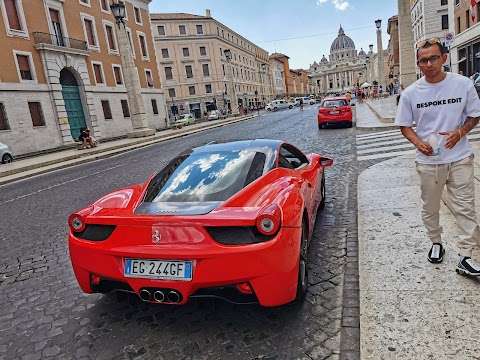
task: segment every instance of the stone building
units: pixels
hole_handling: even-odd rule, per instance
[[[274,57],[270,56],[269,58],[272,75],[273,90],[275,98],[283,98],[286,96],[285,77],[283,62],[278,59]]]
[[[398,22],[398,16],[396,15],[388,19],[387,32],[390,36],[387,49],[388,53],[388,64],[386,74],[387,74],[388,82],[398,86],[399,84],[400,67],[399,60],[400,55],[399,52],[399,45]]]
[[[46,0],[42,1],[2,0],[0,4],[2,26],[0,26],[0,104],[0,141],[9,145],[15,156],[70,145],[79,136],[79,129],[83,126],[89,127],[95,137],[105,139],[126,136],[132,129],[127,93],[124,81],[118,42],[118,30],[107,0]],[[141,91],[149,127],[158,130],[167,126],[166,108],[158,74],[156,58],[151,34],[148,7],[151,0],[128,0],[126,4],[127,14],[125,21],[141,85]]]
[[[185,13],[160,13],[151,15],[151,27],[158,56],[158,62],[161,80],[167,95],[167,105],[170,115],[180,114],[190,112],[199,118],[209,111],[217,108],[223,110],[231,107],[232,103],[251,106],[270,101],[273,97],[273,89],[271,83],[271,73],[268,52],[264,50],[213,18],[207,8],[205,16]],[[225,50],[230,50],[231,60],[227,59]]]
[[[341,25],[337,37],[332,43],[328,60],[324,55],[319,62],[314,61],[310,66],[308,70],[308,75],[318,93],[331,93],[351,90],[353,86],[366,80],[365,76],[367,60],[367,55],[362,49],[357,54],[353,40],[346,35]]]

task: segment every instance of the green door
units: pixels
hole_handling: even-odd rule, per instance
[[[86,127],[86,123],[84,115],[83,108],[80,95],[79,86],[72,86],[62,85],[62,93],[64,101],[70,127],[73,139],[78,139],[80,132],[80,127]]]

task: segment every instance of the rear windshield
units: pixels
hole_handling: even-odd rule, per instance
[[[213,201],[225,201],[263,174],[266,156],[264,153],[251,151],[233,151],[229,152],[203,153],[193,153],[187,156],[180,157],[173,161],[152,180],[147,191],[144,202],[190,202]]]
[[[330,108],[337,107],[347,106],[347,101],[345,100],[340,99],[338,100],[327,100],[322,103],[322,107],[326,108]]]

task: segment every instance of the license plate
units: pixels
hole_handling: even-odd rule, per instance
[[[330,114],[338,114],[341,112],[339,111],[330,111]]]
[[[152,260],[154,259],[125,259],[125,264],[124,275],[127,277],[134,277],[171,280],[192,280],[192,262],[190,261]]]

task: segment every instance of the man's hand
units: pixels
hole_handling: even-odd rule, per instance
[[[418,141],[414,143],[414,146],[422,153],[427,156],[432,156],[434,151],[430,144],[426,141],[421,141],[423,140],[418,139]]]
[[[440,135],[448,136],[445,142],[445,148],[450,149],[451,149],[460,141],[464,134],[461,129],[457,129],[452,131],[439,132]]]

